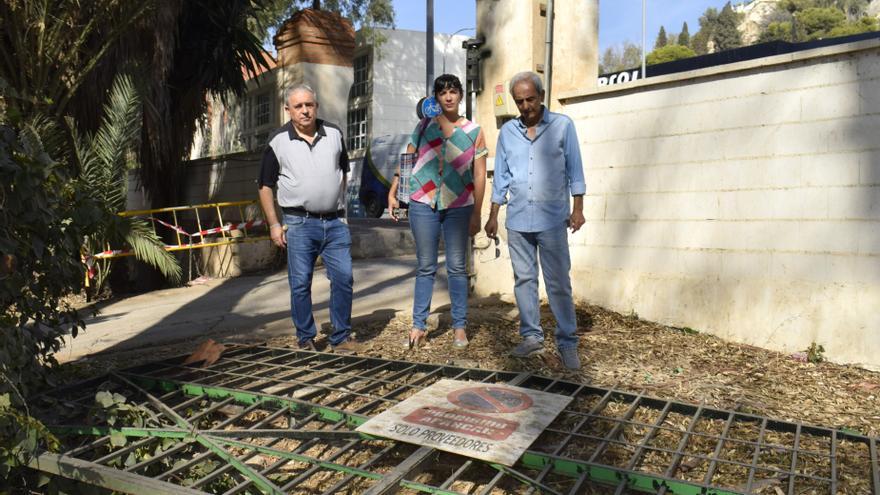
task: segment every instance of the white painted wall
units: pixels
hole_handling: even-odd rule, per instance
[[[417,122],[416,105],[420,98],[427,96],[425,82],[426,41],[424,32],[405,30],[381,30],[387,40],[372,57],[372,95],[370,108],[371,122],[370,132],[372,137],[411,132]],[[469,37],[460,35],[434,34],[434,77],[443,74],[444,53],[446,72],[457,76],[465,85],[465,50],[461,48],[462,42]],[[466,106],[462,103],[460,112],[464,114]]]
[[[812,341],[823,345],[832,360],[880,369],[880,67],[880,43],[874,40],[707,69],[566,95],[562,109],[575,120],[585,161],[588,192],[585,202],[586,226],[570,238],[576,298],[666,324],[689,327],[737,341],[787,352],[806,349]],[[512,282],[506,248],[497,260],[488,249],[477,253],[478,293],[511,293]]]

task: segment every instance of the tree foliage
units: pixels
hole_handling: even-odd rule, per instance
[[[797,17],[799,27],[806,36],[807,39],[816,39],[822,37],[836,27],[843,25],[846,21],[846,17],[844,13],[837,9],[829,7],[823,8],[814,7],[806,9],[800,12]]]
[[[654,48],[657,49],[666,46],[668,43],[667,35],[664,26],[661,25],[659,32],[655,41]]]
[[[846,23],[842,25],[834,27],[827,32],[825,36],[829,38],[852,35],[880,30],[880,22],[877,18],[865,16],[856,21]]]
[[[117,216],[125,207],[127,173],[136,165],[154,203],[174,204],[182,175],[180,164],[189,149],[196,123],[203,113],[208,92],[222,95],[245,92],[247,73],[254,74],[265,61],[260,37],[253,31],[260,8],[271,0],[91,0],[0,1],[0,307],[0,479],[9,480],[10,467],[22,464],[37,448],[51,448],[58,443],[27,412],[25,400],[37,390],[54,385],[55,356],[66,338],[74,338],[85,324],[65,297],[81,289],[84,276],[83,257],[111,241],[128,242],[137,257],[155,265],[174,281],[181,271],[147,224]],[[389,17],[390,0],[337,0],[326,4],[368,22]],[[118,77],[121,72],[133,74],[131,79]]]
[[[867,12],[870,5],[870,0],[841,0],[839,5],[847,17],[847,22],[852,23],[860,21]]]
[[[863,1],[850,0],[832,1],[808,0],[787,0],[779,5],[774,20],[767,25],[759,37],[760,42],[779,40],[793,42],[837,37],[878,30],[878,19],[865,15],[867,3]]]
[[[742,38],[738,28],[740,20],[740,16],[734,11],[729,1],[727,2],[718,16],[713,38],[715,45],[716,51],[724,51],[742,46]]]
[[[673,45],[668,45],[654,50],[646,56],[646,65],[652,65],[696,56],[696,54],[691,48],[681,45],[675,44]]]
[[[699,55],[703,55],[709,52],[709,43],[713,40],[715,32],[717,28],[719,14],[717,9],[709,7],[699,19],[700,30],[691,38],[691,48]]]
[[[678,36],[678,44],[683,46],[690,47],[690,40],[691,40],[688,26],[687,22],[684,22],[681,31]]]
[[[606,48],[602,55],[599,65],[599,74],[608,74],[638,67],[641,65],[641,48],[637,45],[629,41],[625,41],[624,43]]]
[[[54,356],[66,335],[75,336],[84,326],[78,314],[63,298],[82,284],[83,272],[80,256],[83,238],[94,229],[102,214],[101,205],[78,186],[68,167],[52,158],[40,138],[41,132],[53,126],[47,118],[34,118],[27,121],[4,118],[0,111],[0,262],[0,394],[0,479],[10,479],[8,470],[25,462],[38,446],[46,449],[49,439],[25,410],[25,398],[46,384],[54,384],[51,369],[57,363]],[[6,88],[4,101],[9,101],[10,91]]]
[[[64,125],[64,117],[69,116],[86,132],[95,132],[101,122],[104,98],[119,70],[134,74],[144,96],[140,153],[142,180],[155,201],[162,202],[175,198],[179,185],[181,159],[189,148],[196,121],[204,111],[207,92],[244,92],[245,82],[242,67],[253,73],[259,64],[265,64],[260,40],[247,29],[247,21],[259,6],[259,0],[233,0],[215,3],[208,0],[96,0],[89,2],[74,0],[0,2],[0,38],[3,42],[0,74],[22,98],[9,102],[11,113],[31,115],[37,112],[47,115],[59,125]]]
[[[38,112],[28,115],[5,113],[6,108],[27,108],[8,104],[22,98],[0,79],[0,255],[0,374],[0,476],[6,478],[12,468],[27,462],[27,457],[39,448],[52,448],[53,439],[38,422],[29,416],[25,406],[27,397],[47,385],[54,385],[55,356],[66,338],[75,338],[84,325],[77,311],[66,301],[66,296],[81,290],[84,274],[82,256],[109,243],[129,242],[137,257],[159,268],[173,281],[180,278],[180,268],[148,226],[116,215],[125,201],[127,168],[140,127],[140,104],[130,79],[118,78],[110,93],[105,118],[96,134],[78,135],[75,121],[68,119],[67,124],[72,133],[73,151],[67,153],[68,143],[64,131],[54,120]]]
[[[357,28],[367,28],[367,32],[373,27],[390,27],[394,25],[394,14],[392,0],[326,0],[322,2],[313,0],[266,0],[261,9],[257,12],[251,25],[255,35],[261,36],[268,42],[267,36],[281,27],[284,21],[303,8],[311,8],[336,12],[349,20]]]
[[[79,178],[83,188],[91,198],[97,200],[108,213],[104,221],[98,223],[98,230],[90,233],[86,236],[83,250],[88,254],[102,251],[105,245],[126,245],[131,248],[136,258],[158,269],[173,284],[180,283],[181,269],[175,258],[165,250],[161,241],[147,222],[142,219],[123,217],[113,214],[126,209],[129,171],[136,168],[136,147],[140,134],[141,110],[140,99],[130,78],[121,75],[116,80],[108,96],[108,101],[104,107],[102,123],[94,135],[79,136],[75,122],[68,118],[68,126],[73,134],[74,152],[80,167]],[[86,260],[94,270],[95,279],[92,290],[99,293],[104,286],[112,266],[112,260]]]
[[[188,156],[198,122],[205,112],[209,92],[222,96],[245,92],[247,76],[267,66],[262,43],[269,37],[269,28],[276,27],[298,9],[316,6],[341,13],[360,26],[393,25],[391,0],[330,0],[322,2],[299,0],[140,0],[43,0],[0,3],[0,74],[23,98],[11,104],[10,112],[42,111],[60,124],[65,116],[72,116],[84,131],[95,132],[102,121],[102,101],[118,70],[133,74],[143,98],[142,127],[139,151],[139,177],[154,206],[176,205],[183,189],[181,162]]]

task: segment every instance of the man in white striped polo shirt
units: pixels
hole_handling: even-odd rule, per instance
[[[330,314],[333,331],[328,339],[334,352],[348,354],[359,352],[360,346],[350,337],[353,277],[350,248],[351,238],[348,226],[342,220],[345,215],[345,185],[349,162],[342,132],[337,126],[317,118],[318,105],[315,93],[307,84],[286,88],[283,101],[291,120],[270,136],[263,156],[259,181],[259,197],[270,231],[272,241],[278,246],[287,250],[288,277],[291,293],[291,314],[300,348],[313,350],[317,329],[312,312],[311,289],[312,277],[317,256],[321,256],[331,285]],[[277,217],[274,205],[273,187],[277,187],[277,196],[287,230],[286,234]]]

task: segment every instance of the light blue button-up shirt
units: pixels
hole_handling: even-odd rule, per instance
[[[507,204],[506,229],[522,232],[540,232],[565,224],[570,215],[570,196],[585,194],[586,188],[579,146],[574,124],[570,118],[543,108],[542,117],[536,128],[535,140],[527,138],[527,128],[520,119],[510,120],[502,126],[496,148],[492,202],[501,205]]]

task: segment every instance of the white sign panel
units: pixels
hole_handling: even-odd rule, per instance
[[[522,454],[567,405],[571,401],[570,397],[501,384],[491,384],[443,379],[360,425],[356,431],[429,447],[487,461],[513,466]]]

